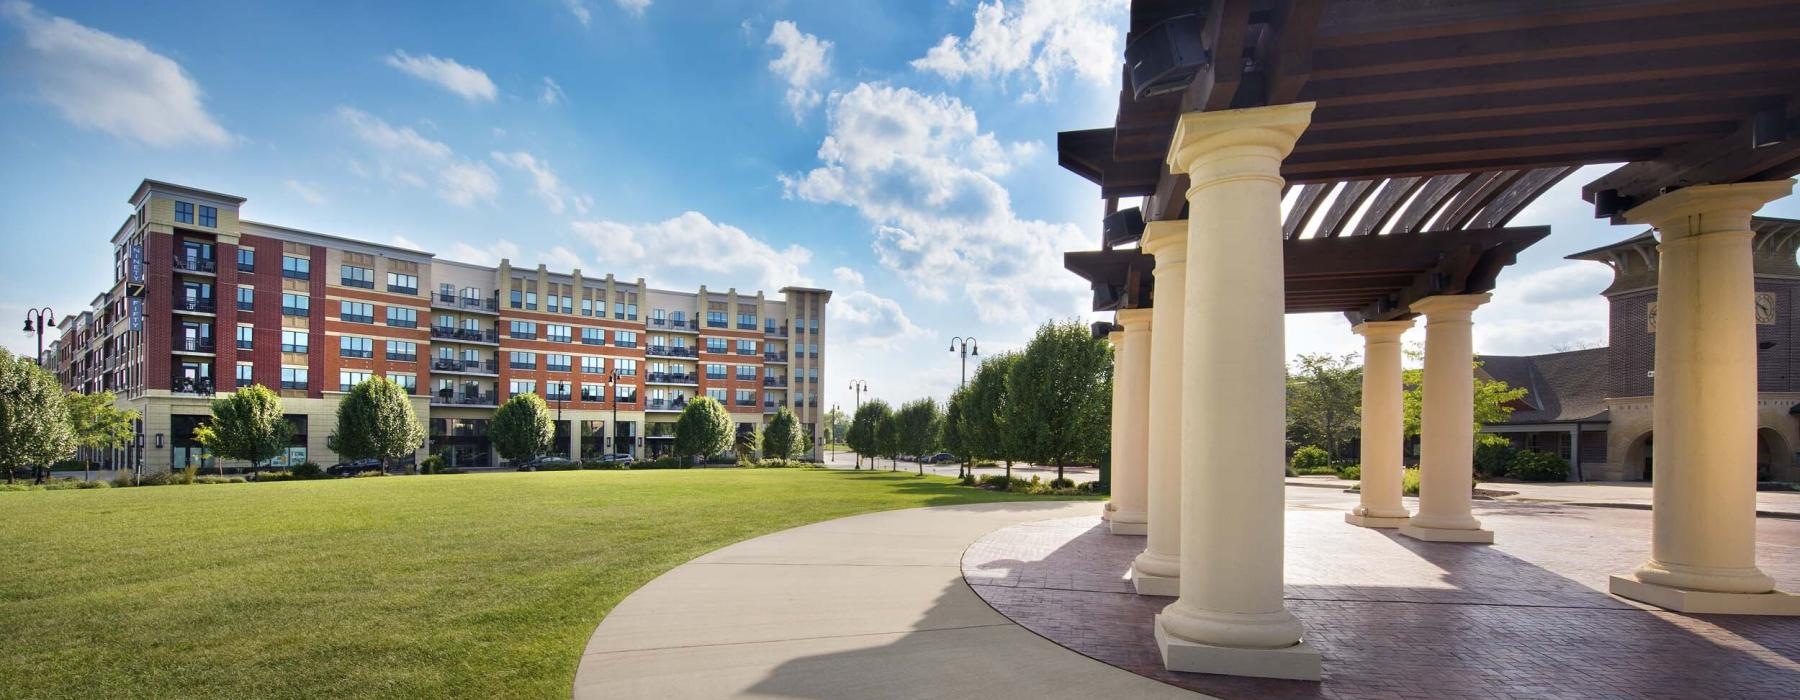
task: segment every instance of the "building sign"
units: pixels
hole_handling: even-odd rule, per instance
[[[1760,325],[1777,325],[1777,294],[1770,292],[1757,292],[1754,296],[1754,304],[1755,324]],[[1647,302],[1646,313],[1647,330],[1651,333],[1657,332],[1658,301]]]
[[[142,331],[144,311],[143,312],[144,300],[142,297],[134,297],[129,300],[130,326],[130,330],[135,331]]]
[[[137,283],[142,283],[145,281],[144,258],[143,244],[141,240],[132,241],[131,247],[130,280]]]

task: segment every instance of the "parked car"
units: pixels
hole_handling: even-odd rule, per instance
[[[574,462],[566,458],[557,456],[545,456],[532,459],[521,464],[517,467],[517,471],[524,471],[533,472],[541,470],[566,469],[573,467]]]
[[[632,455],[623,453],[610,454],[602,455],[600,462],[608,464],[616,464],[629,465],[635,463],[635,459]]]
[[[326,469],[326,475],[333,477],[351,477],[366,471],[382,471],[381,459],[367,458],[334,464]]]
[[[941,452],[930,456],[927,461],[933,464],[941,464],[954,463],[959,461],[957,457],[951,453],[947,452]]]

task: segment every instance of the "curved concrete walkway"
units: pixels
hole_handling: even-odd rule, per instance
[[[575,698],[847,698],[979,697],[983,699],[1085,697],[1178,698],[1203,697],[1093,660],[1038,637],[989,608],[963,581],[959,559],[971,543],[993,530],[1023,522],[1094,514],[1098,502],[1031,502],[925,508],[866,514],[790,529],[722,548],[667,572],[621,602],[596,628],[580,661],[574,688]]]

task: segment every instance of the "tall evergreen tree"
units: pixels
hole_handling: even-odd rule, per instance
[[[265,466],[269,461],[285,452],[292,439],[293,427],[283,414],[282,403],[278,393],[258,384],[239,389],[229,396],[211,401],[211,421],[194,429],[194,440],[213,452],[218,472],[223,475],[222,459],[234,459],[250,462],[253,468]]]
[[[513,394],[496,412],[490,424],[489,436],[496,450],[502,458],[516,463],[531,460],[548,453],[554,441],[555,431],[547,406],[540,396],[534,393]]]
[[[704,459],[732,450],[734,442],[733,425],[726,409],[716,400],[707,396],[698,396],[689,401],[676,422],[673,450],[676,456],[685,458],[698,457]]]
[[[67,408],[76,446],[89,450],[84,457],[84,480],[91,479],[93,451],[118,449],[130,446],[135,438],[135,423],[140,417],[139,411],[117,408],[115,394],[109,391],[92,394],[68,392],[66,396]]]
[[[1059,480],[1063,480],[1065,467],[1081,459],[1096,457],[1104,451],[1103,441],[1110,435],[1104,422],[1109,414],[1106,388],[1112,355],[1104,342],[1094,337],[1086,326],[1070,321],[1042,325],[1016,365],[1011,368],[1008,377],[1007,428],[1020,442],[1025,456],[1035,463],[1056,465]]]
[[[414,453],[425,442],[425,430],[413,408],[407,391],[385,377],[373,377],[358,384],[339,404],[336,412],[337,427],[328,438],[328,446],[344,460],[380,458],[384,473],[392,462]]]
[[[904,404],[895,416],[898,450],[913,455],[917,464],[919,474],[923,476],[923,460],[941,444],[942,416],[935,399],[923,398]]]
[[[0,469],[5,471],[8,484],[14,480],[14,470],[29,466],[37,470],[72,454],[76,445],[64,394],[55,377],[28,358],[0,349]]]

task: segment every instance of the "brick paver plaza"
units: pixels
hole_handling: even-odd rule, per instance
[[[1145,538],[1109,535],[1097,516],[1020,524],[990,533],[964,553],[964,579],[994,608],[1033,632],[1097,660],[1172,684],[1224,698],[1561,698],[1565,697],[1734,698],[1800,698],[1800,620],[1791,618],[1674,614],[1606,594],[1606,576],[1631,570],[1645,559],[1649,548],[1650,512],[1560,505],[1477,504],[1476,514],[1498,537],[1492,546],[1423,542],[1343,523],[1342,514],[1353,501],[1337,493],[1305,494],[1289,488],[1285,589],[1288,607],[1305,625],[1306,639],[1324,655],[1323,683],[1166,672],[1152,637],[1152,619],[1172,598],[1137,596],[1125,577]],[[1758,519],[1759,562],[1787,591],[1800,585],[1800,520]]]

